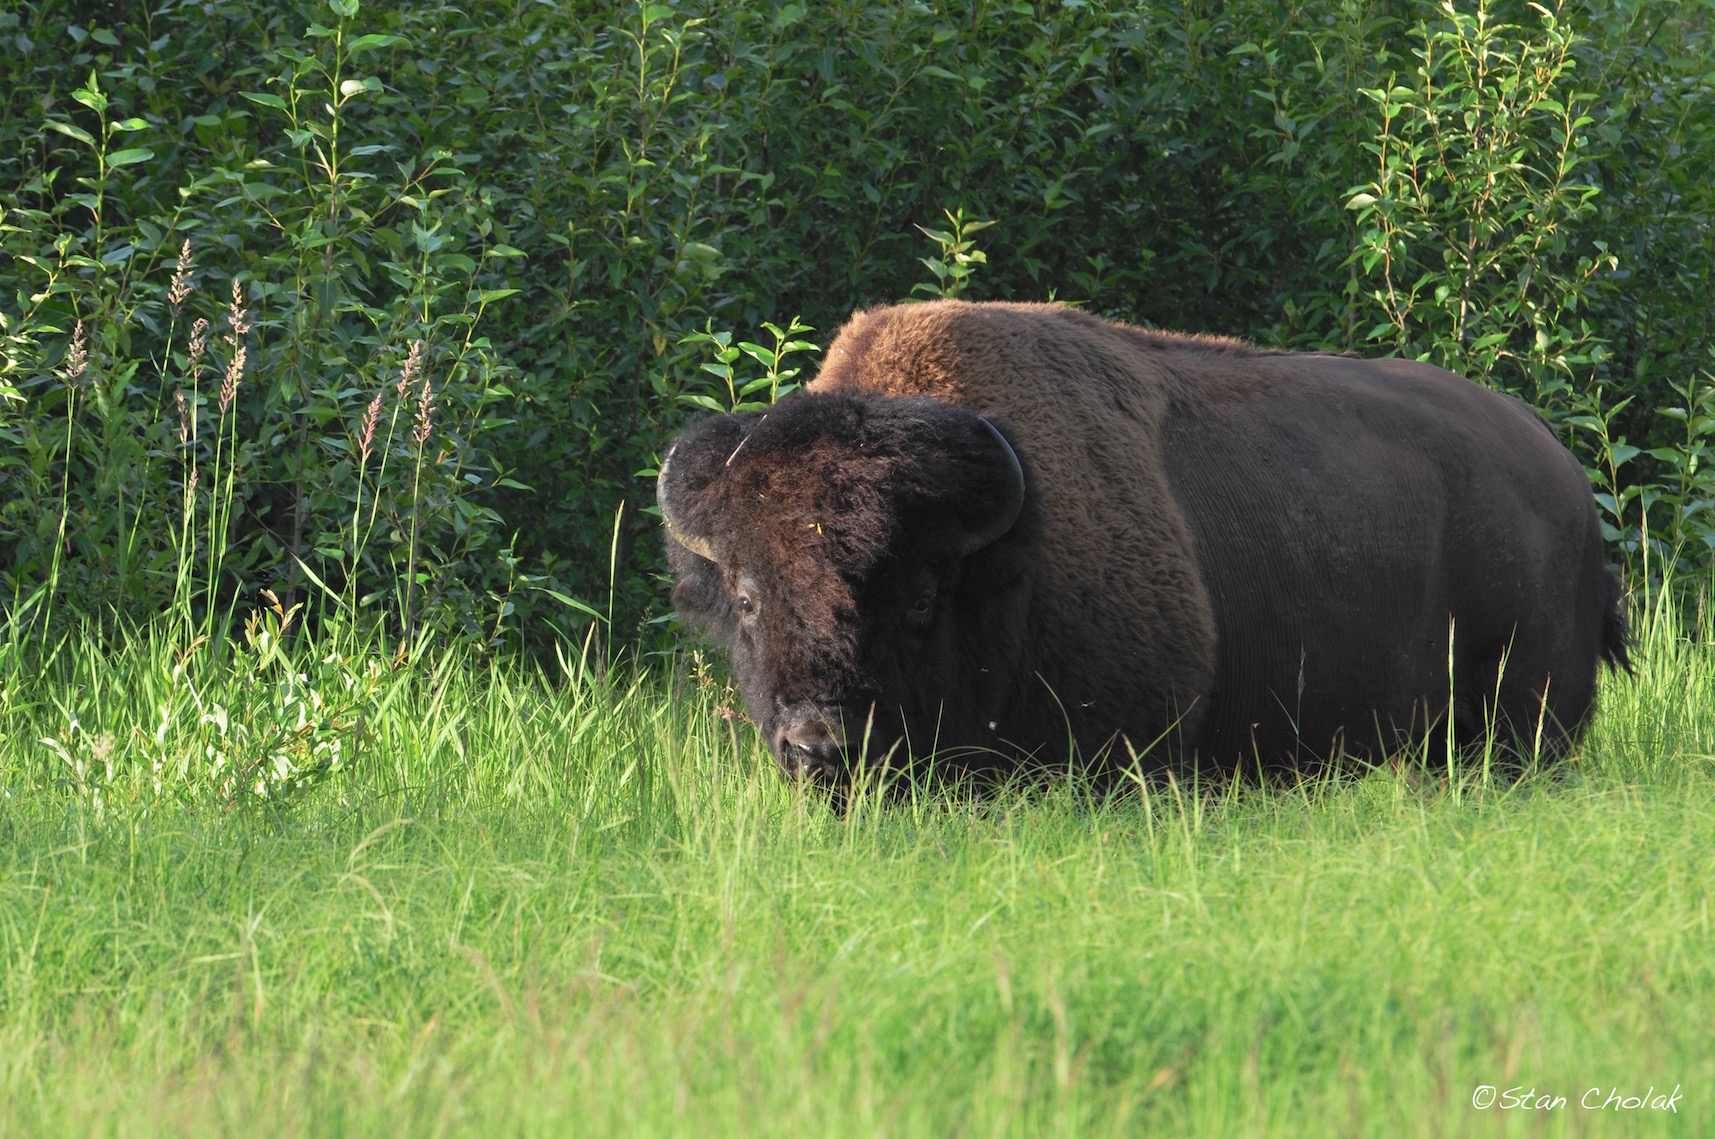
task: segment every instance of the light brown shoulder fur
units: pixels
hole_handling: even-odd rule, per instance
[[[1215,677],[1215,628],[1210,599],[1200,576],[1188,526],[1169,489],[1160,434],[1171,408],[1200,369],[1195,362],[1254,355],[1259,351],[1238,341],[1160,333],[1114,324],[1068,307],[1036,304],[938,302],[867,310],[854,315],[832,344],[812,391],[851,390],[901,396],[926,396],[1002,420],[1014,430],[1039,477],[1044,525],[1029,638],[1037,656],[1025,669],[1052,689],[1075,723],[1086,716],[1112,725],[1115,708],[1154,708],[1160,714],[1125,724],[1125,730],[1140,751],[1179,714],[1181,731],[1192,739]]]

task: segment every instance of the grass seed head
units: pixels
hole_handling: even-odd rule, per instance
[[[378,390],[368,407],[360,434],[359,443],[362,463],[366,463],[372,452],[372,444],[375,433],[384,393]]]
[[[88,358],[87,342],[84,322],[80,319],[76,324],[71,344],[66,354],[64,376],[68,384],[75,383],[87,368]]]
[[[243,302],[241,282],[235,277],[232,281],[232,295],[227,317],[231,330],[228,339],[235,344],[250,330],[251,325],[248,319],[247,310]]]
[[[175,319],[180,313],[184,302],[189,296],[191,289],[191,276],[194,266],[191,243],[188,237],[183,243],[169,291],[169,300],[171,312]]]
[[[403,398],[421,367],[424,340],[418,339],[412,342],[395,391],[399,397]]]
[[[416,416],[416,425],[413,431],[413,438],[419,447],[426,443],[432,432],[434,407],[430,379],[426,374],[422,381]]]
[[[234,398],[245,369],[247,358],[247,346],[239,343],[230,361],[219,395],[219,410],[221,415],[225,417]]]
[[[188,357],[188,371],[194,378],[199,371],[202,359],[207,350],[207,342],[210,325],[207,319],[199,317],[194,324],[187,351]]]

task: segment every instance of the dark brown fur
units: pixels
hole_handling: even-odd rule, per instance
[[[1445,715],[1450,634],[1453,646],[1453,727],[1468,742],[1499,718],[1502,731],[1562,746],[1589,712],[1598,656],[1624,663],[1624,630],[1609,594],[1594,506],[1582,469],[1526,406],[1422,363],[1263,352],[1236,341],[1143,331],[1059,306],[942,302],[859,312],[837,337],[811,389],[762,417],[717,417],[689,430],[670,455],[685,523],[713,544],[713,563],[669,543],[680,581],[675,602],[731,649],[752,713],[787,766],[838,772],[862,726],[883,749],[903,737],[913,753],[937,747],[973,766],[1125,756],[1124,748],[1220,766],[1309,766],[1341,750],[1377,756]],[[995,501],[999,468],[974,416],[1002,425],[1030,476],[1025,512],[1005,539],[967,556],[949,550]],[[920,588],[937,601],[928,631],[898,615]],[[758,593],[762,616],[739,621],[731,608],[741,586]]]

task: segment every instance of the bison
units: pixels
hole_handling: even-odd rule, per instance
[[[1050,304],[935,302],[859,311],[834,339],[817,380],[767,411],[708,417],[683,431],[662,460],[657,489],[680,614],[725,648],[750,716],[787,773],[843,783],[857,761],[933,756],[944,768],[995,775],[1032,763],[1113,771],[1140,761],[1150,769],[1308,771],[1348,756],[1373,763],[1424,734],[1452,731],[1458,745],[1497,738],[1517,756],[1562,754],[1592,709],[1599,661],[1629,668],[1618,586],[1607,570],[1594,498],[1583,468],[1528,405],[1422,362],[1263,350],[1232,339],[1148,331]]]

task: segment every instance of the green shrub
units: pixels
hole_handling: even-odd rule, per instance
[[[1583,314],[1587,293],[1610,286],[1616,260],[1602,240],[1585,234],[1600,190],[1587,180],[1585,147],[1594,95],[1575,86],[1574,35],[1558,10],[1541,9],[1536,31],[1498,21],[1485,0],[1466,13],[1448,2],[1441,22],[1416,28],[1415,66],[1406,83],[1389,74],[1385,85],[1361,92],[1374,103],[1379,129],[1364,149],[1372,155],[1375,178],[1355,190],[1346,207],[1357,212],[1358,244],[1351,256],[1363,266],[1365,314],[1380,318],[1364,337],[1397,354],[1431,361],[1484,383],[1516,390],[1540,408],[1553,410],[1602,357],[1597,334]]]
[[[650,477],[658,450],[704,397],[731,405],[700,367],[719,328],[725,354],[792,312],[825,339],[856,306],[905,299],[921,284],[975,298],[1064,299],[1153,325],[1244,335],[1272,345],[1425,355],[1538,402],[1595,471],[1623,557],[1656,565],[1685,548],[1700,565],[1712,539],[1701,464],[1707,418],[1715,139],[1707,3],[1431,4],[1417,0],[1112,4],[639,3],[610,9],[516,2],[475,15],[445,3],[244,5],[218,2],[83,18],[74,7],[33,2],[0,15],[0,33],[20,49],[0,57],[0,287],[0,549],[5,591],[41,619],[112,622],[176,607],[201,629],[269,587],[309,614],[483,643],[581,633],[597,609],[628,640],[664,609]],[[979,263],[926,254],[924,234],[947,216],[988,219]],[[198,317],[212,328],[200,376],[186,350]],[[81,318],[88,362],[69,383],[65,356]],[[190,239],[189,295],[173,301],[175,269]],[[416,443],[423,381],[431,391],[432,437]],[[223,410],[220,388],[240,347],[244,374]],[[422,341],[421,374],[399,389],[405,357]],[[249,331],[237,336],[228,313],[235,281]]]

